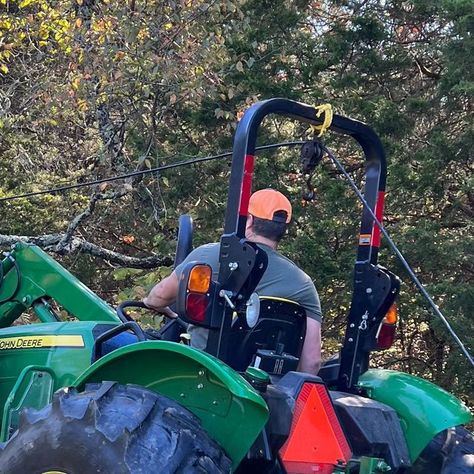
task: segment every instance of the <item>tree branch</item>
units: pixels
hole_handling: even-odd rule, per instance
[[[30,236],[8,235],[0,234],[0,246],[11,246],[20,241],[22,242],[34,244],[46,251],[62,255],[66,255],[75,252],[80,252],[94,256],[105,260],[113,264],[131,268],[148,269],[164,266],[168,267],[172,265],[173,259],[167,256],[132,257],[104,248],[80,238],[76,237],[72,237],[68,245],[64,247],[58,248],[58,244],[67,235],[63,233],[61,234],[50,234],[39,236]]]
[[[69,225],[62,239],[58,243],[54,252],[61,253],[65,247],[69,244],[75,231],[84,220],[91,216],[94,211],[97,202],[103,200],[111,200],[120,199],[133,189],[129,185],[125,185],[120,189],[114,192],[102,193],[93,193],[89,201],[87,208],[73,219]]]
[[[91,216],[94,211],[95,207],[100,195],[95,192],[91,197],[88,205],[86,209],[72,220],[62,238],[58,243],[55,250],[59,253],[66,247],[71,240],[75,231],[80,224],[86,219]]]

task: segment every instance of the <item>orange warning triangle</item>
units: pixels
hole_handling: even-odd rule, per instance
[[[337,417],[325,386],[320,384],[304,383],[295,405],[292,427],[288,439],[280,450],[280,457],[288,473],[292,474],[333,472],[333,466],[340,461],[347,463],[351,456],[351,451]]]

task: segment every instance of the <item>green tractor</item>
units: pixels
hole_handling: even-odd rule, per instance
[[[375,220],[382,220],[386,172],[385,154],[378,136],[365,124],[335,114],[330,130],[353,137],[363,149],[366,164],[365,201],[354,274],[354,290],[341,354],[325,363],[317,376],[296,371],[305,329],[301,308],[292,301],[259,300],[252,294],[266,267],[266,253],[243,236],[251,190],[257,130],[267,114],[277,114],[315,125],[322,124],[315,108],[285,99],[271,99],[251,106],[239,122],[235,137],[225,226],[220,245],[220,273],[214,282],[205,262],[190,262],[183,271],[177,304],[179,319],[170,321],[157,331],[144,331],[127,313],[126,308],[143,304],[129,301],[113,309],[40,249],[20,242],[4,257],[0,269],[0,402],[3,407],[0,438],[0,470],[1,474],[242,473],[292,474],[385,473],[465,474],[474,472],[474,440],[464,425],[472,420],[469,410],[453,396],[429,382],[404,373],[369,368],[370,352],[390,347],[396,326],[392,306],[399,292],[400,279],[376,263],[381,231]],[[206,351],[200,351],[178,341],[189,323],[209,329]],[[182,218],[176,260],[181,261],[191,250],[191,224]],[[30,308],[41,323],[28,325],[11,325]],[[62,322],[53,309],[52,299],[73,317]],[[320,158],[316,141],[307,156],[310,167]]]

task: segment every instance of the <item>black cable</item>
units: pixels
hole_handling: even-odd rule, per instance
[[[204,162],[231,156],[232,152],[231,151],[215,155],[187,160],[150,169],[132,172],[120,175],[82,183],[78,183],[40,191],[30,192],[18,195],[4,197],[0,198],[0,202],[11,201],[23,198],[27,198],[41,195],[61,193],[70,190],[99,184],[127,178],[131,177],[140,176],[183,166],[191,165],[197,163]],[[305,143],[305,141],[293,141],[287,142],[275,143],[256,147],[256,151],[264,150],[288,146],[296,146]]]
[[[427,301],[433,311],[442,321],[457,344],[472,366],[474,367],[474,360],[447,320],[424,287],[388,233],[383,225],[378,219],[354,182],[343,166],[330,150],[325,145],[321,145],[337,168],[340,170],[347,180],[363,205],[369,212],[374,221],[381,231],[389,244],[389,245],[400,261],[416,286]]]

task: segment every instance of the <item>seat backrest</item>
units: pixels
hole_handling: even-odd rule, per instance
[[[260,311],[257,323],[253,328],[249,328],[245,321],[245,317],[237,317],[232,324],[228,353],[230,357],[229,365],[236,370],[243,371],[249,366],[258,349],[277,350],[277,344],[283,344],[283,352],[299,358],[302,350],[306,328],[306,314],[304,308],[298,304],[289,300],[279,298],[261,297],[260,302]]]

